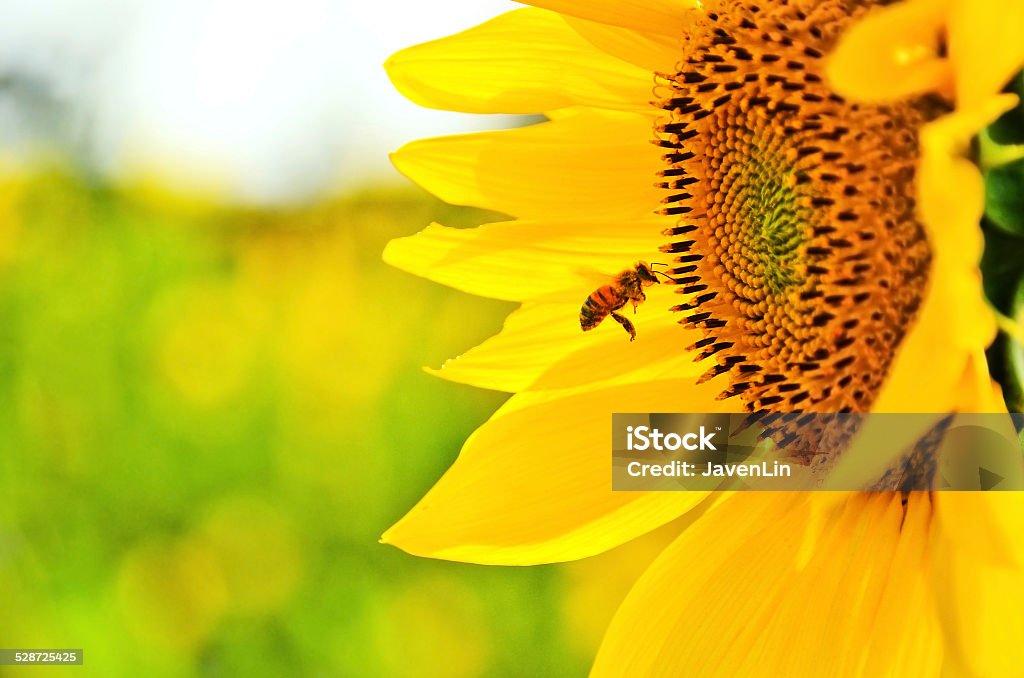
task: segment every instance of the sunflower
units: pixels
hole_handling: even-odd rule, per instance
[[[504,212],[514,219],[467,230],[437,226],[388,244],[386,262],[473,294],[522,303],[499,334],[435,371],[451,381],[515,393],[466,443],[453,467],[382,540],[418,555],[479,563],[524,565],[578,559],[618,546],[699,506],[704,513],[641,577],[612,622],[596,661],[594,675],[957,675],[1013,675],[1024,663],[1015,613],[1024,606],[1024,514],[1014,497],[950,493],[790,494],[617,493],[610,491],[606,426],[611,412],[923,412],[933,413],[1005,411],[984,359],[997,325],[981,289],[980,177],[967,156],[971,137],[1015,102],[996,95],[1024,58],[1002,55],[990,63],[978,57],[978,37],[1001,19],[995,10],[972,16],[967,37],[952,28],[960,4],[914,2],[889,8],[853,1],[538,0],[463,33],[398,52],[386,66],[398,90],[423,106],[475,113],[545,114],[547,121],[524,128],[417,141],[393,154],[404,174],[447,201]],[[664,263],[672,284],[651,285],[635,319],[635,343],[612,321],[584,335],[578,321],[582,301],[636,261]],[[929,431],[927,421],[879,447],[869,424],[853,440],[836,469],[852,458],[868,481]],[[861,82],[856,58],[877,66],[890,57],[904,67]],[[916,40],[903,50],[901,24]]]

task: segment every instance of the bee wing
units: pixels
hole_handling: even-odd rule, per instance
[[[549,292],[533,300],[537,302],[551,304],[558,304],[577,305],[585,303],[588,298],[601,288],[614,282],[614,276],[608,274],[597,269],[589,267],[576,267],[571,270],[574,280],[565,287]]]
[[[604,271],[588,266],[582,266],[576,268],[574,272],[579,279],[595,289],[600,286],[612,283],[617,275],[618,271],[612,272]]]

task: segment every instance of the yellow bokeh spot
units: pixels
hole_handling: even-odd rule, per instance
[[[287,603],[294,592],[303,572],[303,562],[301,546],[292,526],[276,509],[258,499],[252,498],[233,498],[217,505],[198,529],[197,537],[217,557],[232,609],[242,613],[263,614],[274,612]]]
[[[275,356],[288,397],[306,412],[309,426],[326,426],[328,436],[340,410],[377,397],[388,384],[410,335],[394,328],[407,327],[408,299],[403,293],[390,289],[367,271],[358,254],[359,245],[348,231],[337,230],[325,231],[312,215],[307,222],[296,222],[294,232],[263,233],[246,242],[240,254],[240,285],[268,303],[273,320]],[[319,229],[311,233],[303,229]]]
[[[140,644],[153,649],[174,653],[195,652],[214,630],[226,607],[227,596],[224,580],[216,554],[200,542],[187,540],[171,542],[149,542],[129,553],[122,563],[116,582],[117,600],[127,628]]]
[[[0,267],[7,265],[15,256],[21,230],[22,218],[20,214],[21,200],[27,178],[10,165],[4,158],[0,157]]]
[[[386,675],[415,677],[429,675],[439,678],[467,678],[484,674],[492,651],[483,605],[474,591],[454,577],[435,576],[413,582],[390,600],[382,601],[376,621],[375,653],[387,664]]]
[[[176,395],[188,403],[200,408],[221,407],[246,388],[251,378],[262,340],[264,325],[263,312],[259,301],[241,293],[226,285],[208,283],[192,285],[176,289],[154,306],[154,323],[158,332],[156,358],[159,372]]]

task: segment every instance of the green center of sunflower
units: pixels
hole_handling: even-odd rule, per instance
[[[681,324],[703,330],[705,337],[692,347],[700,361],[714,356],[715,364],[701,380],[728,373],[731,382],[721,397],[741,396],[751,411],[867,412],[923,298],[931,256],[925,233],[914,214],[917,130],[927,118],[923,102],[869,107],[849,103],[829,90],[823,79],[823,59],[839,32],[858,12],[851,1],[786,2],[723,2],[695,22],[677,73],[664,77],[662,106],[668,113],[660,129],[660,144],[668,149],[663,187],[670,190],[663,213],[680,216],[677,226],[665,232],[676,237],[662,250],[676,254],[674,274],[687,301],[673,308],[684,313]]]
[[[782,142],[778,140],[755,143],[749,131],[724,127],[718,135],[730,150],[724,160],[716,160],[717,172],[709,187],[721,201],[721,208],[716,213],[720,221],[722,238],[717,237],[718,229],[711,235],[723,252],[737,252],[740,256],[722,258],[722,264],[726,273],[752,291],[754,296],[777,297],[803,282],[804,276],[800,264],[803,247],[808,239],[807,224],[813,213],[799,204],[799,193],[789,181],[793,169],[778,156]]]

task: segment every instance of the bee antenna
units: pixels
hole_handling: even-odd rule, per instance
[[[657,262],[653,262],[649,264],[650,267],[661,266],[668,266],[668,264]]]
[[[663,272],[651,270],[656,275],[660,275],[664,277],[668,280],[674,283],[677,283],[677,280],[673,278],[667,274]]]

